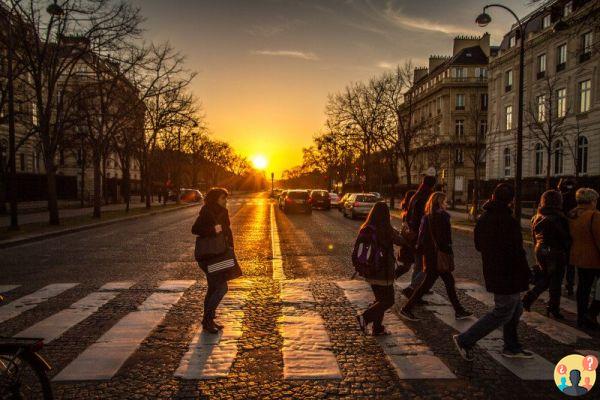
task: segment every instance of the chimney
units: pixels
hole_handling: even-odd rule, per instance
[[[416,83],[428,74],[428,68],[426,67],[418,67],[414,69],[413,83]]]
[[[429,71],[432,71],[437,67],[442,64],[450,58],[451,57],[446,56],[434,55],[430,55],[429,60]]]
[[[489,58],[491,54],[490,41],[490,34],[486,31],[482,36],[479,41],[479,45],[482,50],[487,57]]]
[[[485,35],[480,38],[476,36],[458,36],[454,38],[453,55],[458,54],[463,49],[471,47],[480,46],[480,41],[484,39]],[[488,36],[488,48],[489,46],[489,34]]]

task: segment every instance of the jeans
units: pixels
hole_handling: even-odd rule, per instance
[[[377,285],[371,285],[371,287],[375,297],[375,302],[371,304],[369,308],[363,312],[363,316],[365,324],[373,323],[373,332],[381,332],[383,328],[382,322],[386,311],[394,305],[395,299],[394,286],[392,285],[387,286]]]
[[[409,286],[413,290],[418,287],[422,283],[425,278],[425,274],[423,270],[423,256],[419,255],[415,255],[415,262],[413,266],[413,272],[411,278],[411,282]]]
[[[566,288],[571,290],[574,288],[575,278],[575,267],[572,265],[568,264],[566,267],[565,279],[566,281]]]
[[[455,287],[455,281],[451,272],[440,273],[436,270],[428,270],[424,272],[424,278],[421,283],[413,293],[407,303],[402,308],[410,311],[417,301],[421,299],[421,297],[431,289],[438,277],[443,280],[449,299],[455,311],[458,311],[463,309],[458,299]]]
[[[561,251],[554,251],[541,248],[537,248],[535,252],[537,262],[542,270],[542,272],[532,288],[526,293],[523,299],[523,303],[529,306],[546,290],[549,289],[549,296],[548,309],[558,311],[560,307],[560,302],[562,281],[564,273],[566,261],[566,254]]]
[[[576,293],[577,305],[577,314],[578,322],[580,323],[584,321],[589,317],[588,312],[591,290],[597,276],[600,276],[600,270],[592,268],[578,268],[577,269],[579,279]]]
[[[462,347],[469,348],[473,347],[478,341],[486,336],[499,327],[503,326],[504,349],[511,351],[519,351],[523,349],[518,340],[517,331],[518,323],[523,311],[520,295],[520,293],[517,293],[508,295],[494,294],[494,300],[495,304],[494,309],[489,312],[481,318],[473,325],[469,329],[458,336],[458,342]]]
[[[217,277],[207,274],[207,280],[208,286],[204,301],[204,313],[203,322],[206,322],[214,320],[216,316],[216,310],[218,306],[228,290],[228,285],[226,280],[222,279],[222,277]]]

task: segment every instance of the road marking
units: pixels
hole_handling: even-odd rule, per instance
[[[457,378],[442,361],[434,355],[430,348],[422,341],[401,321],[399,317],[390,310],[385,313],[385,326],[392,334],[385,336],[375,337],[385,354],[388,360],[393,366],[400,379],[452,379]],[[373,294],[368,283],[361,280],[351,280],[347,281],[336,281],[337,285],[342,288],[346,297],[357,310],[361,311],[367,308],[373,300]]]
[[[20,298],[10,303],[0,307],[0,323],[4,322],[17,316],[35,307],[43,302],[64,292],[78,285],[78,283],[59,283],[57,284],[51,284],[44,287],[35,292]]]
[[[283,373],[284,379],[341,379],[342,377],[335,355],[332,351],[333,346],[330,340],[323,320],[319,313],[313,309],[315,301],[310,289],[310,281],[291,280],[281,282],[281,300],[286,304],[282,309],[282,314],[278,321],[278,328],[283,340],[282,354],[284,366]]]
[[[68,308],[61,311],[39,322],[15,335],[15,337],[28,337],[43,338],[47,344],[61,336],[65,332],[90,316],[97,311],[101,307],[117,296],[118,292],[95,292],[74,303]]]
[[[134,281],[118,281],[114,282],[109,282],[99,288],[99,291],[107,291],[122,290],[126,290],[131,288],[135,283]]]
[[[272,242],[272,261],[273,279],[280,281],[285,279],[285,274],[283,269],[282,256],[280,245],[280,240],[277,225],[275,213],[275,206],[271,203],[270,212],[271,242]]]
[[[6,293],[19,287],[21,286],[19,285],[0,285],[0,293]]]
[[[225,329],[217,334],[210,334],[203,331],[201,326],[198,327],[186,353],[183,357],[174,375],[184,379],[210,379],[227,377],[231,366],[237,355],[237,343],[243,332],[242,328],[244,316],[243,307],[254,282],[247,280],[235,280],[229,282],[229,290],[219,306],[219,321],[223,323]]]
[[[592,339],[591,336],[577,329],[542,315],[536,312],[530,312],[524,311],[521,320],[531,327],[553,339],[561,343],[570,345],[576,343],[578,339]],[[485,288],[476,282],[457,282],[457,288],[464,289],[467,295],[489,306],[494,306],[494,298],[492,293],[487,292]]]
[[[522,380],[553,380],[553,375],[554,365],[534,352],[534,358],[530,359],[515,359],[507,358],[501,355],[503,347],[503,336],[501,331],[496,329],[487,336],[479,341],[477,345],[483,349],[496,361]],[[457,320],[454,315],[454,311],[449,302],[443,298],[446,305],[429,305],[425,308],[434,312],[435,316],[442,322],[460,332],[464,332],[478,320],[473,316],[466,319]]]
[[[182,291],[172,293],[155,293],[151,295],[139,306],[137,311],[129,313],[116,324],[61,371],[53,380],[58,381],[103,380],[107,380],[113,377],[125,362],[135,351],[143,341],[162,321],[171,307],[178,302],[183,295]]]
[[[197,282],[194,280],[166,280],[161,282],[157,289],[158,290],[174,292],[183,292]]]

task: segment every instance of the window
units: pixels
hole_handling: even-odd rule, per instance
[[[459,119],[455,121],[455,135],[456,135],[458,139],[462,139],[464,136],[464,120],[460,119]]]
[[[584,136],[580,136],[578,140],[577,153],[577,172],[583,174],[587,173],[588,167],[588,152],[589,144],[588,139]]]
[[[464,78],[466,77],[466,73],[465,68],[461,67],[455,67],[453,68],[452,69],[452,76],[456,78]]]
[[[32,125],[36,126],[38,125],[38,121],[37,104],[34,102],[32,102],[31,105],[31,119]]]
[[[537,79],[542,79],[545,75],[547,62],[546,61],[546,54],[543,54],[538,56],[537,61]]]
[[[463,149],[461,148],[456,148],[455,151],[455,160],[456,164],[463,164],[464,162],[464,156]]]
[[[513,72],[512,70],[508,70],[505,74],[505,91],[507,92],[511,90],[512,90],[513,80]]]
[[[561,71],[565,69],[567,58],[567,47],[566,43],[561,45],[557,47],[556,65],[556,69],[557,71]]]
[[[505,107],[505,129],[507,130],[511,130],[512,128],[512,105],[510,105]]]
[[[486,93],[482,93],[480,96],[480,107],[482,111],[486,111],[488,108],[488,94]]]
[[[548,14],[544,16],[542,20],[542,29],[546,29],[546,28],[550,27],[551,23],[551,16],[552,15]]]
[[[587,80],[579,83],[579,111],[583,113],[590,110],[591,102],[591,80]]]
[[[476,67],[475,70],[475,76],[478,78],[486,78],[487,76],[487,69],[483,67]]]
[[[572,1],[570,1],[566,3],[563,8],[563,16],[565,17],[569,16],[572,12]]]
[[[487,120],[481,120],[479,124],[479,134],[481,138],[485,137],[485,135],[487,132]]]
[[[562,174],[563,172],[563,145],[562,141],[558,140],[557,140],[554,145],[554,174]]]
[[[567,110],[567,101],[566,88],[561,88],[556,91],[557,103],[557,117],[561,118],[566,116]]]
[[[516,43],[516,35],[514,35],[509,38],[509,45],[508,43],[509,48],[515,47]]]
[[[537,96],[536,100],[537,106],[537,113],[536,117],[538,122],[543,122],[545,121],[546,101],[546,96],[544,95],[539,95],[541,96]]]
[[[592,49],[592,44],[593,38],[591,30],[590,32],[584,33],[581,37],[581,47],[580,62],[588,61],[591,57]]]
[[[539,175],[543,174],[543,163],[544,151],[543,147],[541,143],[537,143],[535,146],[535,175]]]
[[[456,97],[456,110],[464,110],[465,108],[465,95],[463,94],[457,94]]]
[[[505,148],[504,151],[504,176],[508,176],[507,177],[511,175],[511,153],[509,148]]]

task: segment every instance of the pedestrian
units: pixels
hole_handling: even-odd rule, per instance
[[[443,280],[450,301],[455,311],[456,319],[465,319],[473,314],[464,309],[460,303],[456,292],[455,281],[452,272],[454,268],[450,216],[447,212],[446,194],[442,192],[434,192],[430,197],[426,205],[419,232],[416,250],[418,256],[424,256],[424,278],[419,286],[413,292],[410,298],[400,311],[400,316],[411,321],[419,320],[412,312],[412,308],[421,298],[424,294],[431,290],[438,277]]]
[[[415,261],[414,250],[413,245],[406,245],[400,247],[398,258],[398,264],[396,270],[396,279],[400,276],[407,272]],[[405,194],[401,202],[400,207],[401,212],[400,213],[401,222],[403,227],[407,227],[406,223],[406,219],[409,206],[410,202],[412,198],[416,192],[415,190],[408,190]]]
[[[472,348],[476,343],[499,327],[503,327],[504,348],[501,353],[504,357],[515,358],[532,358],[534,353],[524,350],[518,339],[517,328],[523,309],[521,301],[521,292],[528,290],[530,272],[524,248],[520,223],[513,217],[511,208],[514,198],[514,188],[510,185],[504,183],[498,185],[493,192],[492,199],[483,206],[484,211],[475,226],[474,235],[475,248],[482,254],[483,274],[487,291],[494,294],[494,308],[462,334],[453,336],[453,340],[460,354],[467,361],[473,361]]]
[[[599,195],[595,190],[588,188],[582,188],[576,191],[577,207],[569,213],[569,223],[572,242],[570,257],[570,263],[577,268],[578,282],[576,295],[577,303],[577,319],[579,327],[597,330],[600,326],[595,318],[589,314],[589,301],[591,290],[596,278],[600,275],[600,213],[596,208]],[[597,313],[596,309],[590,311]]]
[[[203,329],[210,333],[216,333],[224,327],[215,321],[217,308],[228,290],[227,281],[241,276],[241,271],[238,263],[234,259],[234,266],[227,269],[221,269],[213,273],[209,273],[208,267],[222,261],[224,254],[233,253],[234,244],[227,206],[228,193],[226,189],[220,188],[211,188],[206,195],[205,201],[192,228],[192,233],[198,236],[196,248],[196,258],[200,267],[206,275],[208,285],[204,301],[204,313],[202,321]]]
[[[425,175],[421,184],[411,199],[406,214],[406,229],[403,229],[403,236],[413,247],[416,246],[416,241],[424,212],[425,206],[431,194],[436,183],[436,179],[435,175]],[[408,298],[410,298],[415,288],[419,286],[424,277],[423,270],[423,262],[422,257],[416,257],[414,263],[413,272],[410,285],[402,290],[402,294]]]
[[[561,178],[558,184],[558,189],[561,193],[563,198],[563,212],[565,215],[569,215],[570,211],[574,209],[577,205],[575,196],[576,190],[576,181],[572,178]],[[566,267],[566,271],[565,275],[566,283],[565,288],[569,296],[573,295],[574,291],[575,273],[575,268],[569,262]]]
[[[377,256],[370,258],[374,264],[370,271],[363,273],[363,277],[370,285],[376,300],[370,307],[357,317],[361,330],[366,331],[368,325],[372,322],[372,335],[377,336],[389,334],[382,322],[386,311],[393,306],[395,301],[394,282],[395,264],[394,245],[403,245],[407,244],[400,234],[392,225],[389,207],[385,202],[379,201],[374,205],[359,232],[357,243],[363,238],[373,238],[371,251]],[[356,258],[361,256],[357,253],[357,245],[353,254],[353,262],[356,266]]]
[[[531,223],[535,254],[538,269],[534,285],[525,295],[522,301],[524,309],[528,311],[540,294],[549,288],[549,300],[547,306],[547,316],[551,316],[557,319],[565,319],[560,310],[560,302],[562,281],[568,260],[571,239],[569,232],[569,223],[563,211],[563,199],[561,193],[555,190],[550,190],[543,193],[538,210]]]

